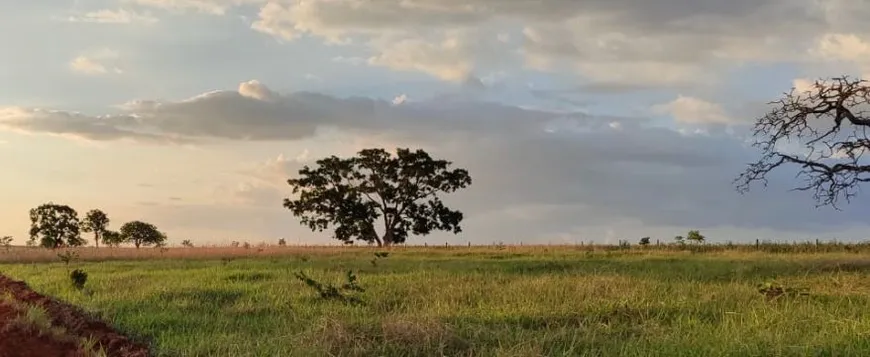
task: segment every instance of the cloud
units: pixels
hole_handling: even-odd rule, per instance
[[[402,94],[398,96],[397,96],[393,99],[391,103],[394,105],[400,105],[404,103],[407,99],[408,98],[406,94]]]
[[[387,133],[419,137],[426,131],[460,134],[484,135],[494,123],[502,130],[541,128],[550,120],[567,115],[529,110],[492,103],[464,101],[441,98],[436,101],[405,103],[398,106],[389,101],[357,97],[340,98],[309,92],[278,94],[256,80],[240,83],[237,90],[222,90],[205,93],[179,101],[134,100],[120,106],[124,113],[93,117],[82,114],[35,108],[7,108],[7,120],[0,123],[17,129],[70,135],[97,140],[108,140],[144,134],[151,136],[165,136],[167,140],[194,139],[220,139],[264,141],[273,140],[295,140],[314,137],[321,131],[336,128],[341,130],[375,135]],[[566,116],[579,117],[579,113]]]
[[[653,106],[653,112],[661,114],[670,114],[678,123],[697,124],[727,124],[735,122],[720,105],[697,98],[681,95],[675,99],[668,103]]]
[[[366,59],[361,57],[351,57],[337,56],[332,58],[332,61],[338,63],[342,63],[356,66],[359,65],[366,63]]]
[[[68,21],[73,22],[109,24],[131,24],[135,23],[152,24],[160,21],[155,17],[151,16],[150,13],[140,14],[134,11],[122,9],[115,10],[107,9],[103,9],[101,10],[93,11],[80,15],[68,17]]]
[[[168,136],[152,134],[126,129],[137,126],[135,118],[128,116],[112,116],[94,117],[78,113],[29,108],[13,107],[0,107],[0,126],[16,132],[37,134],[41,133],[80,139],[96,141],[127,139],[136,141],[165,143],[179,141]]]
[[[118,52],[108,49],[104,49],[84,55],[80,55],[74,58],[69,64],[70,69],[75,72],[88,75],[102,75],[111,73],[118,74],[124,73],[122,72],[124,71],[113,64],[117,62],[119,56]]]
[[[363,2],[356,0],[129,0],[141,5],[170,10],[223,15],[238,7],[258,7],[256,18],[249,24],[253,30],[286,42],[305,37],[317,38],[331,44],[365,46],[372,54],[365,62],[400,71],[418,71],[446,81],[461,82],[474,73],[482,75],[497,70],[506,63],[523,65],[530,69],[572,74],[593,86],[616,89],[656,86],[679,87],[711,85],[723,80],[722,74],[750,63],[788,62],[812,68],[822,61],[838,58],[866,62],[861,55],[870,37],[870,28],[864,20],[869,12],[862,3],[849,0],[741,0],[717,3],[708,1],[660,0],[639,3],[628,0],[604,1],[553,0],[542,3],[492,0],[453,1],[433,0],[387,0]],[[347,63],[360,64],[362,58],[354,58]]]
[[[407,39],[391,43],[381,48],[379,55],[369,58],[368,63],[372,65],[388,67],[392,69],[405,71],[412,70],[423,72],[444,80],[459,82],[471,76],[473,65],[471,58],[467,53],[468,49],[465,43],[457,37],[443,39],[440,43],[431,43],[421,39]]]
[[[631,1],[580,1],[560,0],[543,3],[485,0],[457,3],[436,0],[367,2],[364,7],[354,0],[269,2],[261,8],[252,29],[289,41],[308,34],[333,43],[364,42],[377,52],[368,63],[400,70],[417,70],[446,80],[455,81],[471,70],[520,53],[530,68],[559,72],[570,71],[592,82],[622,85],[699,85],[717,81],[722,72],[711,68],[732,68],[746,62],[766,63],[771,61],[806,62],[805,55],[821,35],[834,31],[851,31],[849,41],[854,44],[869,32],[860,15],[868,13],[850,1],[772,0],[753,1],[743,0],[719,3],[662,0],[639,3]],[[461,46],[450,35],[459,32],[470,36],[469,46]],[[511,32],[519,32],[523,41],[514,41]]]
[[[125,0],[141,6],[151,7],[178,12],[190,11],[213,15],[222,15],[226,14],[227,10],[233,7],[250,3],[259,3],[264,1],[256,0]]]

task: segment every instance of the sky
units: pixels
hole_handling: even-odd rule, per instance
[[[4,0],[0,2],[0,157],[4,166],[0,181],[0,235],[12,235],[20,245],[27,239],[30,209],[48,201],[70,205],[82,214],[95,207],[107,212],[115,229],[129,220],[145,220],[166,231],[170,243],[225,244],[231,241],[274,242],[283,237],[291,244],[333,243],[328,234],[306,231],[281,203],[290,193],[286,181],[303,166],[328,155],[348,156],[366,147],[418,147],[469,170],[474,183],[444,199],[465,214],[462,233],[411,238],[412,243],[536,244],[613,243],[647,236],[664,241],[698,228],[713,242],[822,239],[861,240],[867,238],[870,197],[860,195],[841,211],[816,207],[809,193],[791,191],[798,183],[787,169],[773,176],[769,185],[740,195],[731,183],[760,152],[749,145],[751,126],[782,93],[834,75],[870,75],[870,0],[546,0]]]

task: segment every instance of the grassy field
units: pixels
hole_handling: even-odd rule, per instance
[[[89,261],[41,263],[1,263],[0,273],[27,281],[33,288],[97,313],[126,333],[152,344],[156,355],[167,356],[540,356],[870,356],[870,256],[847,249],[826,253],[777,253],[724,249],[699,252],[662,249],[594,250],[565,247],[464,248],[393,248],[388,256],[373,263],[375,248],[348,248],[268,249],[256,253],[211,255],[187,249],[188,255],[167,251],[142,260],[104,260],[92,254]],[[300,271],[321,282],[341,285],[351,269],[365,291],[345,293],[362,299],[362,305],[324,299],[293,274]],[[70,287],[67,270],[81,268],[90,275],[85,292]],[[758,284],[770,283],[767,294],[760,293]],[[782,286],[787,292],[779,296],[776,286]]]

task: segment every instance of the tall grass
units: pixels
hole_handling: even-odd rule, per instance
[[[714,253],[737,252],[748,253],[757,252],[781,254],[844,253],[864,254],[870,252],[870,242],[845,243],[841,242],[783,242],[757,241],[756,243],[742,244],[727,243],[695,244],[654,243],[646,246],[625,243],[618,245],[590,244],[556,245],[460,245],[456,246],[444,245],[423,246],[417,245],[400,245],[384,248],[368,246],[314,245],[298,245],[284,246],[261,244],[247,248],[238,246],[166,247],[158,248],[104,247],[85,247],[58,249],[47,249],[35,247],[14,247],[7,249],[0,249],[0,263],[35,263],[57,261],[59,253],[74,252],[81,261],[145,260],[164,259],[208,259],[270,257],[307,255],[335,255],[365,253],[376,251],[390,251],[436,255],[451,254],[458,251],[468,254],[494,252],[506,252],[528,254],[536,253],[583,252],[619,252],[644,255],[660,253]]]
[[[375,265],[370,262],[378,249],[355,247],[268,247],[256,254],[239,248],[173,248],[163,253],[118,253],[110,258],[81,251],[83,260],[70,264],[89,273],[88,285],[94,294],[83,294],[69,286],[64,264],[0,263],[2,273],[27,281],[33,288],[71,302],[106,318],[122,330],[152,343],[158,356],[170,356],[618,356],[870,356],[870,274],[870,258],[854,254],[856,246],[822,252],[797,250],[781,255],[790,244],[771,251],[745,246],[658,246],[619,248],[599,246],[395,247]],[[357,305],[319,299],[318,294],[293,276],[298,270],[323,283],[342,284],[349,269],[355,272],[364,291],[357,294],[365,303]],[[770,297],[757,291],[762,282],[806,290],[810,295]]]

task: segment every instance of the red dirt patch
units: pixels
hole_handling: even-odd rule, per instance
[[[24,313],[14,305],[21,304],[39,307],[45,310],[53,326],[64,329],[67,335],[79,339],[96,339],[95,347],[103,350],[108,357],[149,357],[148,347],[140,343],[135,343],[101,321],[91,318],[80,309],[35,292],[28,287],[24,282],[16,281],[0,275],[0,296],[8,294],[14,299],[13,303],[0,301],[0,357],[50,356],[67,357],[87,356],[85,352],[77,343],[57,339],[47,334],[42,334],[35,328],[14,323],[15,319]]]

